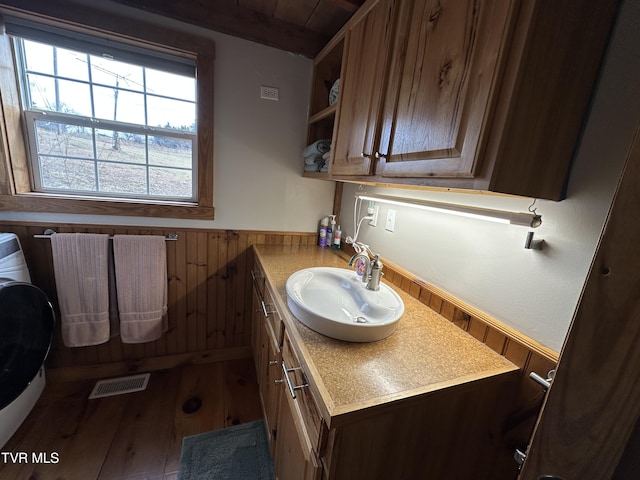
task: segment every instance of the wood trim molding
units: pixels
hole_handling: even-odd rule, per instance
[[[252,354],[249,346],[211,350],[199,352],[161,356],[124,361],[75,367],[65,367],[48,369],[46,373],[48,381],[55,383],[83,380],[87,380],[128,375],[137,373],[169,369],[190,364],[200,364],[240,359],[245,358],[250,358]]]
[[[0,210],[9,211],[21,211],[51,213],[65,213],[103,215],[124,215],[169,218],[181,218],[210,220],[214,219],[214,207],[210,205],[184,204],[168,202],[164,203],[123,200],[119,201],[100,198],[74,198],[67,196],[60,196],[34,193],[11,195],[0,195]]]
[[[385,268],[385,279],[414,297],[464,330],[469,331],[471,325],[479,322],[483,324],[487,330],[480,340],[486,343],[487,336],[491,337],[495,334],[488,332],[493,331],[520,345],[551,363],[558,363],[559,353],[547,347],[485,313],[450,294],[430,284],[404,269],[383,258]],[[504,354],[504,348],[494,348],[498,353]],[[473,331],[477,330],[477,326],[473,326]],[[346,253],[342,252],[347,259]]]
[[[559,353],[551,349],[499,321],[482,311],[470,305],[448,293],[414,276],[402,268],[392,264],[386,266],[393,269],[396,275],[402,278],[401,283],[405,283],[406,279],[417,285],[422,289],[428,290],[432,297],[436,297],[444,303],[448,303],[465,314],[486,324],[488,328],[495,330],[510,339],[516,341],[532,351],[552,362],[558,362]],[[441,305],[439,313],[451,311],[451,308]]]

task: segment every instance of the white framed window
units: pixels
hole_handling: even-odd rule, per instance
[[[196,201],[198,197],[197,115],[195,62],[145,49],[46,26],[34,25],[27,21],[6,22],[6,31],[11,36],[29,148],[30,172],[33,192],[99,197],[172,201]]]

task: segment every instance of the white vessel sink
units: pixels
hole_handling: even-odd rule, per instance
[[[380,340],[392,334],[397,327],[397,323],[404,312],[404,305],[397,293],[381,282],[379,291],[370,291],[365,288],[366,284],[361,281],[352,270],[327,267],[315,267],[297,271],[288,278],[286,286],[289,307],[298,320],[310,328],[329,337],[354,342],[368,342]]]

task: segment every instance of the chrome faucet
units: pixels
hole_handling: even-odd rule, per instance
[[[373,261],[365,251],[354,254],[351,258],[348,265],[352,268],[360,257],[365,263],[365,270],[362,276],[362,281],[367,283],[366,288],[374,291],[378,291],[380,287],[380,281],[382,274],[383,264],[379,259],[379,255],[374,255]]]

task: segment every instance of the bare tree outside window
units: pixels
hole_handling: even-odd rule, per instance
[[[25,110],[37,191],[59,191],[77,194],[172,199],[195,199],[196,117],[195,78],[101,56],[14,37],[14,45],[21,71]]]

